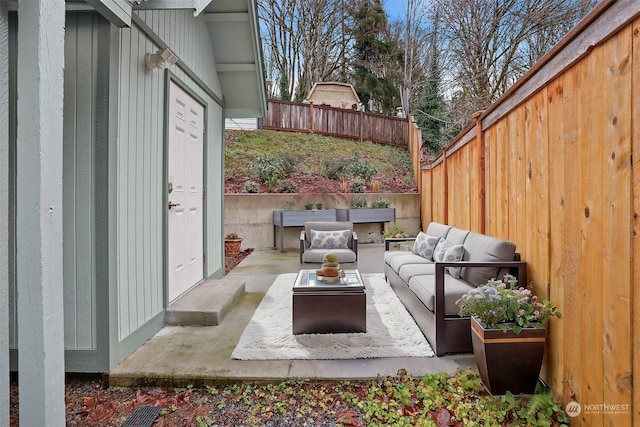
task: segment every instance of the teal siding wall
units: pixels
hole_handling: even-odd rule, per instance
[[[68,372],[106,372],[113,368],[162,327],[165,304],[165,233],[166,221],[165,138],[166,98],[169,78],[174,79],[204,104],[206,113],[205,156],[205,277],[220,277],[224,274],[223,229],[223,193],[224,113],[211,42],[203,16],[194,18],[189,11],[145,11],[138,14],[145,24],[142,28],[134,23],[131,28],[117,29],[95,12],[67,13],[65,47],[64,136],[64,196],[63,242],[65,321],[65,364]],[[14,13],[10,20],[10,117],[10,189],[15,189],[15,176],[15,64],[17,21]],[[14,367],[17,344],[16,288],[13,258],[15,254],[15,194],[10,192],[10,338]],[[146,70],[144,55],[160,49],[153,41],[160,39],[178,55],[183,66],[175,65],[168,70]]]
[[[166,202],[165,161],[164,157],[167,84],[165,70],[146,70],[144,55],[159,49],[148,33],[149,29],[173,50],[190,72],[176,65],[170,67],[171,76],[204,103],[207,114],[205,151],[207,156],[205,163],[206,188],[207,192],[205,219],[206,276],[223,274],[224,260],[222,247],[223,151],[222,108],[208,93],[213,90],[217,94],[219,89],[209,34],[203,17],[194,18],[190,11],[147,11],[136,13],[148,29],[133,24],[131,28],[121,30],[121,46],[118,147],[117,160],[117,264],[119,357],[124,357],[136,348],[140,341],[146,340],[148,336],[129,337],[163,312],[165,305],[165,286],[164,242]],[[196,79],[211,85],[207,88],[199,87]]]
[[[63,230],[65,325],[64,336],[66,349],[94,349],[96,345],[96,293],[94,255],[94,180],[95,100],[97,81],[97,32],[94,22],[95,14],[68,14],[66,18],[64,98],[64,135],[63,160],[64,164],[63,187],[63,199],[64,207]]]

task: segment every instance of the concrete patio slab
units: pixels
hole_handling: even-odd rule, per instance
[[[178,386],[225,383],[246,381],[267,382],[278,382],[292,378],[325,380],[340,379],[367,379],[396,374],[401,369],[405,369],[410,375],[421,376],[428,373],[445,372],[453,373],[461,367],[475,367],[473,354],[450,355],[443,357],[336,360],[308,360],[244,361],[231,359],[231,355],[241,335],[267,290],[277,275],[298,271],[298,251],[256,250],[224,278],[237,283],[244,282],[246,291],[217,326],[166,326],[109,374],[109,384],[113,386],[151,385],[168,382]],[[362,244],[359,249],[359,270],[363,273],[383,273],[383,244]]]

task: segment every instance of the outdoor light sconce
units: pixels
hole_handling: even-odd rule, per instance
[[[178,62],[178,58],[169,48],[165,48],[164,50],[159,50],[155,53],[145,53],[145,63],[148,69],[152,70],[155,69],[162,69],[174,64]]]

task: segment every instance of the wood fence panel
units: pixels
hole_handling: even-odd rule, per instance
[[[445,181],[444,176],[444,168],[440,167],[434,170],[433,169],[432,180],[432,207],[433,221],[444,223],[447,223],[444,202]],[[424,228],[429,224],[423,224]]]
[[[524,226],[518,236],[517,241],[525,243],[527,258],[531,261],[528,268],[531,277],[536,277],[534,288],[537,295],[549,299],[549,293],[549,177],[549,142],[548,137],[547,90],[545,88],[524,103],[524,152],[526,156],[523,173],[524,181],[524,211],[520,216]]]
[[[270,99],[268,103],[267,114],[263,121],[263,129],[269,129],[300,132],[311,132],[323,135],[356,140],[362,140],[408,148],[409,140],[409,119],[327,106]]]
[[[632,33],[629,25],[606,42],[602,47],[601,55],[596,55],[598,72],[604,74],[600,88],[602,112],[599,129],[602,133],[599,144],[602,148],[603,189],[601,205],[603,209],[602,284],[598,287],[602,295],[603,323],[603,386],[603,402],[627,402],[631,400],[632,382],[632,361],[630,352],[621,350],[630,348],[629,338],[632,334],[631,324],[632,313],[630,302],[633,298],[632,265],[633,258],[631,250],[629,227],[632,213],[631,131],[632,127],[631,78]],[[631,414],[619,418],[621,424],[631,424]]]
[[[632,262],[633,272],[631,284],[640,284],[640,173],[637,166],[640,159],[640,126],[636,125],[640,122],[640,74],[640,67],[634,64],[640,64],[640,20],[636,20],[633,26],[632,64],[633,64],[631,87],[636,89],[632,91],[632,125],[631,135],[632,157],[635,168],[632,178],[632,242],[631,246],[633,255]],[[632,319],[631,323],[632,331],[632,376],[635,380],[633,381],[632,424],[640,424],[640,334],[637,330],[640,326],[640,297],[636,287],[632,294]]]
[[[525,210],[521,216],[523,225],[522,232],[518,236],[518,242],[524,242],[528,263],[528,276],[536,279],[533,284],[534,293],[541,298],[550,299],[549,266],[549,237],[550,231],[549,190],[549,142],[548,137],[547,88],[544,88],[524,103],[524,153],[526,153],[524,199]],[[549,359],[551,342],[555,341],[555,329],[549,325],[545,353]],[[541,375],[546,378],[550,377],[548,370],[554,366],[546,362],[543,366]]]
[[[598,142],[601,136],[600,130],[602,109],[598,104],[603,95],[596,92],[601,89],[602,81],[596,81],[599,77],[596,67],[601,64],[596,60],[603,48],[596,47],[593,53],[578,65],[584,82],[590,82],[588,91],[584,84],[579,90],[582,105],[587,105],[591,107],[582,110],[581,125],[585,131],[581,136],[581,142],[585,149],[582,157],[576,160],[581,162],[582,170],[588,172],[583,175],[582,186],[575,189],[581,192],[581,204],[584,208],[579,229],[583,237],[581,246],[582,258],[579,278],[583,293],[580,297],[582,308],[582,315],[579,332],[591,338],[594,351],[589,351],[583,354],[582,363],[590,369],[582,369],[582,394],[583,402],[603,402],[603,387],[602,380],[604,376],[603,355],[603,331],[602,322],[603,310],[601,298],[602,282],[602,267],[600,261],[602,254],[602,169],[602,144]],[[590,419],[597,425],[604,425],[603,414],[593,414]]]
[[[595,29],[585,25],[575,40],[591,40],[589,49],[582,50],[583,43],[573,44],[571,38],[564,42],[569,51],[555,50],[557,58],[549,59],[554,76],[547,69],[528,75],[521,92],[515,91],[480,116],[484,141],[485,233],[514,241],[525,260],[537,294],[557,305],[564,318],[549,321],[547,352],[542,376],[556,392],[562,392],[564,405],[574,398],[580,404],[583,412],[571,420],[571,425],[640,425],[640,380],[640,351],[640,290],[640,172],[634,173],[633,159],[640,159],[640,8],[635,2],[624,1],[597,8],[588,21]],[[465,228],[474,223],[468,213],[457,208],[465,203],[474,210],[475,186],[468,184],[483,173],[478,172],[480,153],[474,150],[478,142],[464,133],[455,138],[456,144],[421,169],[423,187],[423,222],[438,221]],[[636,16],[634,23],[619,22],[623,17]],[[601,25],[615,21],[620,25]]]
[[[569,348],[581,348],[581,334],[576,334],[573,325],[579,324],[580,314],[580,307],[578,303],[579,287],[573,277],[577,277],[579,253],[575,248],[579,246],[579,242],[572,242],[567,238],[571,229],[576,229],[579,215],[575,210],[577,204],[569,202],[571,197],[576,198],[575,192],[565,194],[566,182],[571,178],[580,181],[580,174],[575,161],[567,163],[567,159],[572,159],[571,152],[575,154],[578,115],[579,105],[577,101],[576,90],[579,85],[580,73],[570,73],[555,80],[547,89],[549,126],[549,156],[550,240],[549,261],[550,275],[554,281],[550,288],[550,300],[554,302],[563,314],[562,324],[555,320],[550,321],[551,334],[549,339],[548,370],[551,388],[567,396],[573,396],[580,401],[579,379],[581,375],[580,353],[564,351]]]
[[[528,168],[527,163],[527,153],[524,152],[525,147],[524,122],[525,114],[522,105],[507,116],[507,127],[508,137],[505,149],[508,150],[508,156],[505,164],[507,187],[507,196],[505,200],[505,207],[508,213],[508,229],[506,237],[510,241],[519,243],[518,248],[522,255],[526,259],[528,259],[529,253],[525,244],[530,236],[530,230],[526,230],[526,224],[524,221],[524,212],[526,211],[525,184],[525,176]]]
[[[466,145],[458,150],[447,160],[448,164],[447,168],[449,188],[456,188],[449,193],[448,214],[449,223],[454,224],[460,228],[467,229],[471,229],[471,217],[472,201],[470,191],[471,186],[470,181],[471,177],[469,173],[470,167],[470,145]]]
[[[487,220],[490,221],[487,233],[493,236],[506,239],[508,238],[508,221],[509,217],[508,213],[509,189],[510,185],[508,171],[509,167],[508,126],[505,119],[501,119],[495,126],[495,134],[493,135],[495,139],[488,141],[491,151],[491,156],[490,163],[487,167],[487,175],[491,193],[488,197],[491,210],[487,215]]]

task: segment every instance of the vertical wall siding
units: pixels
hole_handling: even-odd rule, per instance
[[[162,38],[183,63],[187,64],[202,80],[206,84],[217,94],[222,95],[213,56],[213,46],[203,14],[195,18],[193,16],[193,10],[186,9],[184,10],[158,10],[138,11],[134,12],[157,34]]]
[[[64,233],[63,252],[65,319],[65,349],[94,349],[96,344],[95,292],[94,239],[93,160],[96,85],[97,79],[97,56],[96,52],[97,38],[93,24],[94,14],[68,14],[66,18],[65,46],[64,115],[64,138],[63,157],[64,167],[63,184],[64,214],[63,229]]]
[[[153,53],[159,49],[143,31],[134,25],[129,29],[122,29],[121,36],[120,91],[117,196],[117,214],[118,256],[117,263],[119,339],[123,340],[164,310],[163,222],[165,185],[164,170],[164,134],[166,83],[164,70],[147,70],[144,61],[144,53]],[[205,226],[206,270],[205,277],[214,274],[222,275],[224,271],[222,244],[223,134],[223,109],[179,67],[175,64],[170,70],[181,83],[205,103],[207,118],[206,140],[205,188],[207,192]],[[212,47],[204,17],[194,18],[190,11],[138,11],[138,15],[178,56],[203,81],[209,83],[218,94],[219,90]]]
[[[63,163],[64,161],[63,188],[64,217],[63,222],[63,255],[65,312],[64,317],[65,350],[92,350],[96,348],[96,288],[94,254],[94,169],[95,111],[97,75],[97,37],[94,20],[97,15],[68,13],[66,17],[65,48],[65,70]],[[11,268],[10,305],[10,348],[17,348],[16,312],[14,262],[13,257],[10,261]],[[12,97],[10,111],[15,112],[15,21],[11,20],[11,55]],[[15,221],[15,195],[11,194],[10,202],[12,215],[12,228]],[[11,183],[15,178],[15,157],[11,154]],[[10,241],[12,255],[15,250],[15,242],[12,233]],[[13,132],[11,152],[15,153],[15,136]]]
[[[121,71],[119,100],[120,104],[118,157],[117,198],[118,271],[119,319],[119,338],[124,338],[163,310],[162,251],[163,219],[162,201],[164,125],[164,72],[160,70],[147,70],[144,61],[144,53],[155,52],[156,47],[135,27],[123,29],[121,35]]]
[[[640,417],[640,385],[632,379],[640,377],[640,335],[637,330],[640,307],[637,287],[640,282],[640,238],[638,234],[640,211],[640,173],[633,171],[633,160],[640,157],[640,18],[622,26],[611,34],[585,27],[590,41],[585,53],[549,79],[530,83],[539,87],[511,108],[500,109],[500,104],[490,111],[500,111],[483,127],[485,146],[485,233],[513,241],[528,264],[528,273],[537,294],[552,301],[563,314],[563,319],[553,319],[549,322],[546,358],[542,374],[554,391],[563,395],[565,404],[572,398],[582,405],[583,413],[570,421],[572,425],[638,425]],[[467,144],[423,168],[422,206],[425,212],[424,226],[431,220],[467,227],[466,209],[473,209],[473,188],[458,178],[467,164],[475,170],[472,150],[465,150]],[[585,412],[586,405],[620,404],[620,413],[595,410]],[[609,13],[630,16],[621,5],[620,10],[602,9],[599,22],[610,22]],[[516,90],[505,102],[520,97]]]
[[[9,258],[8,262],[9,268],[8,276],[9,282],[9,349],[17,349],[17,326],[18,322],[17,313],[16,264],[15,224],[16,210],[16,165],[17,99],[17,13],[9,13],[9,30],[8,34],[9,48],[9,180],[8,185],[9,201],[9,217],[8,221],[9,225],[8,235],[9,241]]]

